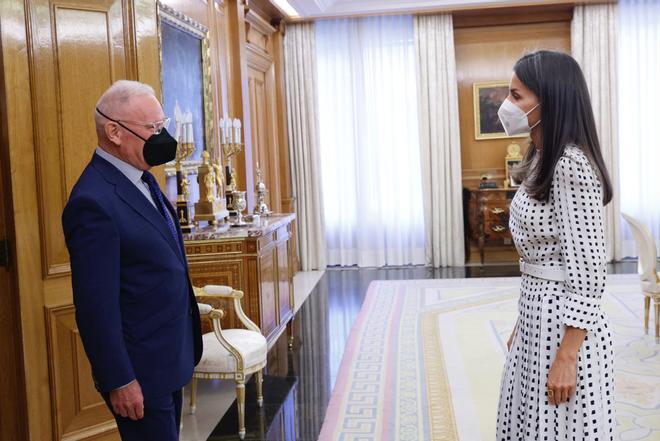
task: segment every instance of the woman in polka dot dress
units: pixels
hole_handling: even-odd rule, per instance
[[[521,260],[522,274],[517,323],[508,342],[509,350],[502,378],[497,424],[497,440],[526,441],[592,440],[601,441],[613,439],[615,421],[614,416],[613,347],[608,320],[601,306],[606,276],[606,256],[603,228],[603,206],[612,199],[612,189],[600,149],[587,87],[579,65],[569,55],[548,51],[540,51],[525,56],[516,63],[510,85],[510,92],[498,113],[508,135],[530,133],[531,141],[529,150],[515,174],[521,185],[511,204],[510,229]]]

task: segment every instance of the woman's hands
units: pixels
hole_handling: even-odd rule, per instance
[[[507,350],[510,351],[511,349],[511,347],[515,338],[516,333],[520,319],[521,318],[518,318],[510,336],[507,342]]]
[[[515,337],[516,331],[516,327],[515,325],[510,336],[507,342],[507,350],[510,351],[511,349],[512,344]]]
[[[548,373],[547,384],[547,397],[550,404],[558,405],[568,401],[575,392],[577,380],[576,374],[578,352],[588,332],[584,329],[571,327],[567,326],[563,338],[552,365]]]
[[[571,396],[575,393],[576,387],[576,359],[575,355],[564,354],[558,353],[549,371],[547,381],[547,393],[549,404],[559,405],[561,403],[568,402]]]

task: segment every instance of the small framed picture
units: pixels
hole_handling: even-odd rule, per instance
[[[473,84],[474,111],[475,131],[475,139],[479,140],[488,139],[513,138],[525,137],[528,135],[520,135],[511,137],[507,136],[501,123],[498,116],[498,111],[502,103],[509,94],[509,82],[505,81],[495,81],[493,82],[481,82]]]

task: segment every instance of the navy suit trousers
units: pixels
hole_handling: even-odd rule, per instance
[[[109,400],[109,396],[104,396],[106,403],[115,417],[122,441],[178,441],[181,418],[182,400],[183,400],[182,389],[160,398],[153,398],[145,399],[144,408],[144,418],[135,421],[121,416],[115,413]]]

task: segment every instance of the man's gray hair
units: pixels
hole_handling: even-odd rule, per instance
[[[126,80],[118,80],[111,85],[103,94],[96,103],[96,107],[106,115],[112,118],[118,118],[121,110],[133,97],[146,95],[155,96],[154,90],[150,85],[136,81]],[[103,116],[98,113],[95,108],[94,113],[97,132],[103,130],[103,126],[107,121]]]

